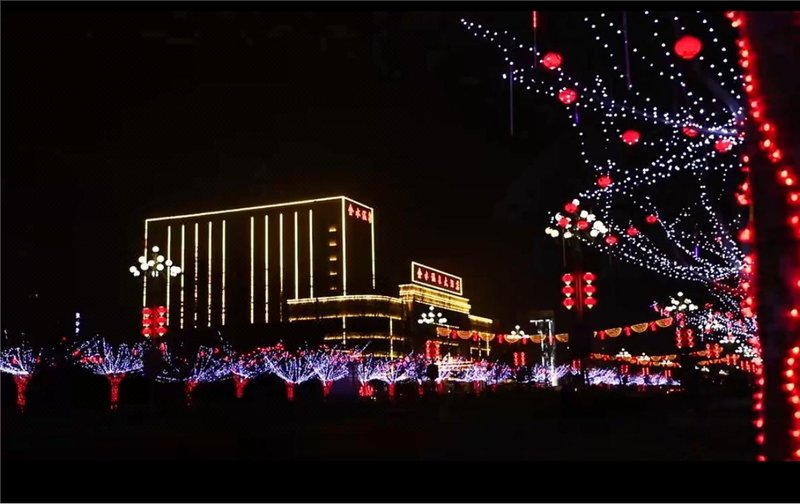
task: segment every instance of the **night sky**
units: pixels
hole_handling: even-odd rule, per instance
[[[136,313],[136,282],[126,271],[139,254],[144,217],[180,212],[204,211],[344,194],[376,208],[377,266],[381,291],[397,295],[397,284],[407,281],[408,263],[413,259],[462,276],[475,313],[516,323],[527,309],[555,309],[560,301],[561,249],[543,233],[548,217],[588,181],[578,169],[574,134],[559,102],[515,94],[515,134],[509,135],[508,86],[497,50],[471,36],[458,22],[463,16],[530,37],[529,12],[280,11],[270,4],[204,5],[158,7],[153,4],[59,6],[3,3],[2,254],[3,326],[35,332],[35,323],[68,328],[74,310],[103,331],[119,331],[123,314]],[[633,267],[613,265],[604,260],[597,323],[628,324],[651,318],[646,303],[674,292]],[[576,51],[583,43],[578,15],[543,12],[539,43]]]

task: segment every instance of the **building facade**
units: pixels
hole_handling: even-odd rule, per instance
[[[182,274],[159,285],[145,280],[142,293],[142,305],[165,304],[168,309],[168,324],[171,332],[212,330],[278,337],[288,343],[294,338],[348,347],[366,347],[366,351],[377,355],[396,356],[413,351],[431,353],[434,345],[437,353],[488,354],[490,346],[465,340],[437,338],[436,327],[465,331],[491,331],[493,320],[471,314],[469,301],[464,295],[462,278],[412,261],[408,284],[400,285],[398,293],[376,293],[375,209],[344,196],[307,200],[226,210],[150,218],[144,224],[144,248],[159,245],[164,256],[182,267]]]

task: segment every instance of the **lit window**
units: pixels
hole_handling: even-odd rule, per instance
[[[332,224],[329,228],[329,232],[335,232],[337,231],[337,227],[333,225]]]
[[[330,242],[329,240],[329,246],[333,247],[337,246],[337,242],[335,240],[331,240]]]
[[[335,255],[333,255],[329,257],[329,261],[334,262],[338,261],[338,257]]]
[[[330,290],[333,291],[337,290],[337,286],[334,285],[330,287]]]
[[[329,274],[331,276],[337,276],[338,274],[338,272],[336,271],[330,271]]]

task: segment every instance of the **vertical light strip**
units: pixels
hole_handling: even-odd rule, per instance
[[[312,298],[314,297],[313,267],[313,210],[309,209],[309,286],[310,292],[309,297]]]
[[[183,329],[184,325],[184,301],[185,295],[184,291],[185,281],[185,225],[181,224],[181,245],[180,266],[182,270],[180,276],[180,329]]]
[[[347,262],[346,253],[346,249],[345,208],[345,198],[342,198],[341,213],[342,244],[342,295],[347,295],[347,277],[346,266]]]
[[[146,270],[143,275],[142,300],[142,307],[147,307],[147,277],[150,272]],[[144,240],[144,251],[143,255],[146,262],[148,259],[148,223],[149,222],[145,221]]]
[[[207,326],[211,328],[212,308],[212,223],[210,220],[208,223],[208,266],[207,275],[208,279],[207,308]]]
[[[252,215],[250,218],[250,292],[250,323],[253,324],[254,322],[254,218]]]
[[[264,234],[265,238],[264,259],[265,283],[265,323],[269,323],[269,238],[269,220],[268,215],[264,215]]]
[[[280,311],[282,320],[283,291],[284,254],[283,247],[283,212],[279,216],[279,275],[280,299],[280,303],[281,307]]]
[[[198,284],[199,278],[198,270],[199,266],[199,222],[196,222],[194,226],[194,294],[193,317],[193,327],[197,328],[198,312],[197,314],[198,294],[199,288]]]
[[[394,358],[393,351],[393,321],[390,317],[389,320],[389,339],[390,343],[389,354],[389,358],[392,359]]]
[[[225,326],[226,316],[226,220],[223,219],[222,224],[222,261],[221,284],[221,325]]]
[[[299,255],[298,240],[298,213],[296,210],[294,213],[294,283],[295,299],[299,299],[299,263],[298,259]]]
[[[167,313],[166,311],[167,326],[169,325],[170,311],[169,313],[170,303],[170,289],[171,277],[170,270],[171,266],[166,266],[166,303]],[[166,255],[167,259],[171,259],[171,225],[168,225],[167,232],[167,246]]]
[[[375,218],[374,213],[374,209],[370,209],[370,214],[371,240],[371,254],[372,276],[372,285],[373,291],[376,287],[376,276],[375,253],[375,244],[374,221]]]

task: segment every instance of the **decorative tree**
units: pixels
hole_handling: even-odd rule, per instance
[[[309,358],[312,362],[313,372],[323,384],[323,396],[327,397],[330,393],[334,382],[348,375],[351,356],[350,352],[341,351],[334,348],[332,349],[324,346],[309,354]]]
[[[377,376],[375,378],[388,384],[388,395],[391,401],[395,398],[396,384],[400,382],[413,379],[409,373],[408,361],[404,359],[397,359],[386,362],[381,373]]]
[[[469,366],[461,369],[455,373],[452,377],[455,381],[458,381],[472,384],[474,393],[480,395],[482,383],[486,382],[489,371],[489,363],[485,361],[476,361]]]
[[[232,349],[226,345],[225,348],[201,346],[193,356],[188,358],[175,355],[168,350],[165,356],[166,366],[156,380],[166,382],[183,382],[186,404],[188,408],[192,406],[192,393],[198,384],[219,381],[228,378],[232,372]]]
[[[560,366],[555,367],[540,365],[535,365],[528,368],[523,378],[526,383],[531,383],[550,386],[556,386],[563,377],[573,372],[573,370],[570,365],[565,364]]]
[[[700,284],[715,300],[717,313],[736,320],[744,333],[738,344],[752,346],[756,326],[751,309],[739,311],[750,303],[746,273],[751,267],[736,238],[747,240],[752,231],[745,226],[745,212],[728,203],[748,204],[749,182],[738,183],[746,169],[739,154],[745,137],[742,87],[749,88],[736,65],[735,33],[721,19],[698,12],[681,14],[645,11],[637,14],[600,12],[583,18],[595,49],[605,53],[608,71],[586,83],[573,76],[585,70],[556,52],[542,54],[506,32],[500,33],[462,19],[473,34],[496,44],[511,69],[505,76],[516,87],[561,101],[578,136],[580,157],[591,185],[553,215],[546,233],[570,245],[584,244],[633,265],[646,268],[666,277]],[[652,32],[634,43],[627,26]],[[633,84],[640,76],[646,84],[647,94]],[[685,319],[687,326],[702,323],[692,316]],[[634,25],[627,16],[640,16]],[[711,332],[708,338],[725,336]]]
[[[80,366],[91,371],[95,374],[105,376],[110,384],[110,395],[109,410],[116,410],[118,406],[119,394],[119,387],[122,381],[127,375],[142,372],[143,364],[144,343],[140,342],[130,346],[126,344],[120,344],[116,348],[105,339],[97,337],[85,342],[81,343],[72,351],[71,355]]]
[[[387,361],[367,355],[362,357],[356,362],[355,369],[356,376],[360,384],[359,396],[364,397],[371,397],[374,391],[369,384],[370,381],[378,379],[386,374]]]
[[[284,351],[275,353],[272,357],[272,369],[275,374],[285,381],[287,398],[290,402],[294,400],[295,385],[302,383],[309,380],[315,376],[314,360],[312,355],[304,351],[300,351],[296,356],[285,350]]]
[[[24,341],[20,346],[6,346],[0,350],[0,372],[7,373],[13,375],[17,391],[16,398],[16,404],[19,411],[24,412],[26,404],[26,393],[28,383],[42,361],[42,352],[33,350],[28,342]]]
[[[496,390],[498,385],[512,379],[513,375],[512,369],[504,363],[497,361],[489,367],[486,377],[486,383],[491,386],[492,390]]]
[[[272,356],[277,352],[282,351],[282,346],[274,347],[259,347],[247,353],[239,355],[232,359],[231,371],[236,389],[236,398],[243,398],[244,389],[249,381],[259,376],[273,372],[272,364],[273,362]]]

